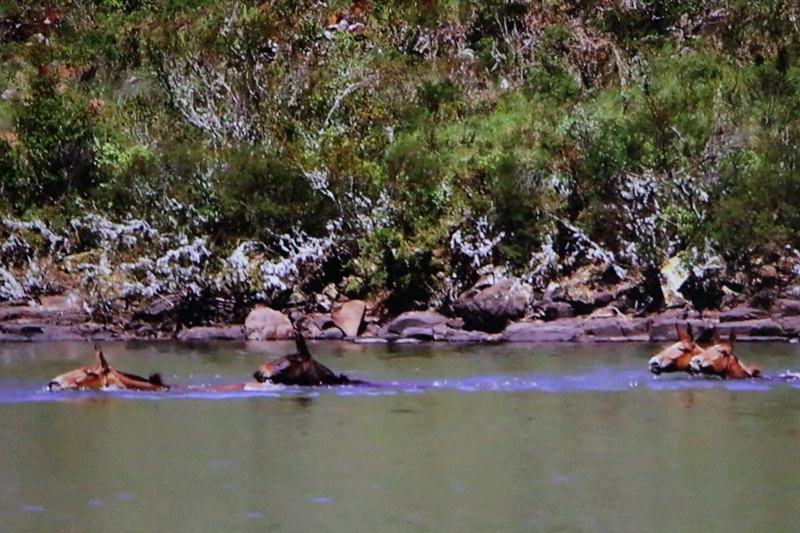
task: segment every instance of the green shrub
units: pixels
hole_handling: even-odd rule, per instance
[[[26,195],[25,190],[27,186],[28,177],[22,161],[17,150],[12,147],[8,141],[4,140],[0,140],[0,209],[13,213],[17,216],[21,215],[27,206],[27,204],[24,199]]]
[[[24,153],[28,180],[15,203],[25,208],[54,204],[66,197],[73,198],[85,197],[101,180],[95,165],[93,125],[87,107],[88,102],[72,99],[57,88],[58,79],[49,66],[42,66],[31,81],[31,94],[21,105],[16,116],[16,126]]]
[[[334,203],[321,192],[315,190],[300,168],[278,154],[267,154],[246,149],[232,149],[220,155],[219,169],[214,177],[219,203],[219,226],[221,234],[232,239],[258,239],[270,244],[278,235],[291,233],[292,229],[299,228],[313,236],[324,234],[327,223],[336,215]]]

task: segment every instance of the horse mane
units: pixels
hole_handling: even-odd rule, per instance
[[[146,378],[138,375],[119,371],[121,372],[119,373],[132,380],[149,383],[154,385],[161,386],[166,386],[163,382],[160,373],[155,373]]]

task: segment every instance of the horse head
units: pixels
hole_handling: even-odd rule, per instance
[[[690,364],[693,357],[701,353],[702,348],[695,342],[691,324],[687,324],[686,329],[682,330],[677,324],[675,326],[678,337],[678,341],[664,349],[649,360],[649,367],[651,372],[657,375],[663,373],[684,371],[689,373],[691,368]]]
[[[295,335],[297,352],[280,358],[262,365],[254,374],[254,378],[261,383],[268,381],[277,384],[306,386],[337,385],[353,383],[350,379],[343,375],[338,375],[314,359],[311,355],[304,338],[298,330]]]
[[[169,386],[163,383],[159,374],[153,374],[148,378],[115,370],[109,366],[101,350],[95,346],[95,356],[98,364],[78,368],[55,377],[48,384],[48,389],[52,391],[81,389],[88,390],[110,389],[115,390],[168,390]]]
[[[733,353],[733,344],[736,338],[735,333],[731,332],[728,340],[722,340],[717,333],[715,337],[715,344],[707,348],[691,359],[691,366],[693,371],[700,374],[720,377],[724,379],[739,379],[756,377],[760,376],[760,369],[744,365]]]

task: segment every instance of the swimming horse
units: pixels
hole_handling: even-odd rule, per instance
[[[727,341],[722,341],[717,333],[715,337],[715,344],[692,358],[690,363],[693,371],[708,376],[716,376],[726,379],[740,379],[761,377],[761,372],[759,368],[745,365],[733,354],[733,343],[736,337],[733,331]]]
[[[302,386],[363,385],[368,383],[358,380],[352,380],[343,374],[336,374],[328,368],[313,358],[301,333],[296,330],[295,337],[297,353],[288,355],[260,366],[254,374],[254,378],[260,383],[266,383]]]
[[[691,372],[691,359],[699,354],[704,350],[695,342],[691,324],[687,323],[686,330],[682,330],[677,323],[675,326],[678,337],[678,341],[664,349],[649,360],[649,368],[651,372],[657,375],[662,373],[679,372]]]
[[[147,378],[113,369],[109,366],[101,350],[96,345],[95,354],[99,364],[91,366],[85,366],[65,373],[55,377],[48,384],[48,389],[52,391],[69,390],[129,390],[156,391],[169,390],[170,386],[163,383],[159,374],[152,374]]]
[[[337,374],[313,358],[301,333],[296,330],[295,335],[296,353],[285,356],[260,366],[254,374],[255,382],[237,383],[198,387],[192,387],[192,390],[207,392],[232,392],[243,391],[248,392],[274,390],[274,385],[305,386],[365,385],[369,383],[358,380],[352,380],[343,374]]]

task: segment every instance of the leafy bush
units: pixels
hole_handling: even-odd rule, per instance
[[[221,155],[221,164],[214,177],[219,203],[219,226],[222,234],[230,238],[258,239],[271,244],[277,235],[290,233],[293,229],[301,229],[315,237],[324,234],[327,223],[335,216],[335,207],[328,197],[316,190],[300,168],[276,154],[255,153],[249,150],[231,150]]]
[[[42,65],[31,81],[31,94],[20,106],[16,119],[16,126],[21,144],[24,148],[24,160],[27,167],[25,187],[20,189],[13,203],[25,209],[35,206],[55,204],[66,197],[68,202],[77,197],[84,197],[101,181],[95,165],[92,122],[85,103],[70,98],[58,89],[59,81],[56,74],[47,66]]]

